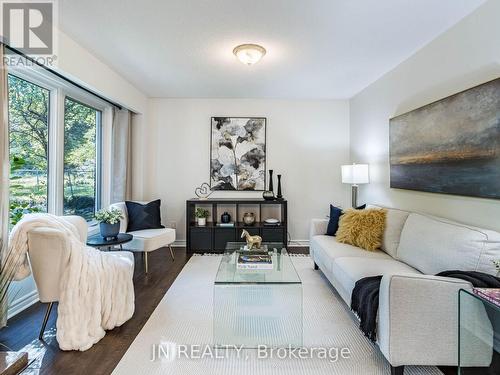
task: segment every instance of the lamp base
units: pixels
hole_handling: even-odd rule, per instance
[[[357,206],[358,187],[358,185],[354,185],[356,184],[352,185],[351,200],[352,208],[356,208]]]

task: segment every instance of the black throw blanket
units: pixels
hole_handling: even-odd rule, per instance
[[[360,279],[356,283],[351,296],[351,309],[360,320],[360,328],[365,335],[372,341],[376,341],[376,321],[379,302],[379,292],[382,276],[374,276]],[[480,272],[472,271],[464,271],[452,270],[438,273],[437,276],[456,278],[470,282],[474,287],[489,288],[500,288],[500,278]]]

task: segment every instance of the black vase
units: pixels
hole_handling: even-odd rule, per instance
[[[281,200],[283,199],[281,187],[281,176],[279,173],[277,176],[278,181],[277,194],[277,199]]]
[[[272,179],[273,170],[269,170],[269,189],[263,192],[263,198],[266,200],[274,200],[275,198],[273,188],[273,177]]]
[[[267,189],[273,193],[274,196],[273,180],[273,170],[269,170],[269,189]]]
[[[229,223],[231,219],[231,217],[229,213],[228,212],[224,212],[221,216],[221,222],[224,223]]]

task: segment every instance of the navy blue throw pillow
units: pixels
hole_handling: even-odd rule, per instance
[[[335,236],[339,226],[339,220],[342,214],[342,209],[341,209],[332,205],[330,205],[330,213],[329,222],[327,227],[327,231],[326,235],[333,236]]]
[[[127,232],[138,231],[136,230],[152,229],[165,228],[161,223],[160,209],[161,201],[160,199],[153,201],[146,204],[142,204],[135,202],[127,201],[125,202],[127,209],[128,219],[128,223]]]

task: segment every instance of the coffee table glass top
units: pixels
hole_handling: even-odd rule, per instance
[[[246,243],[240,242],[228,242],[215,279],[215,284],[271,284],[275,283],[288,284],[301,284],[301,280],[296,271],[291,259],[282,243],[263,243],[263,245],[267,245],[269,254],[271,255],[273,265],[273,269],[237,269],[237,260],[240,253],[250,254],[250,251],[240,250]]]

